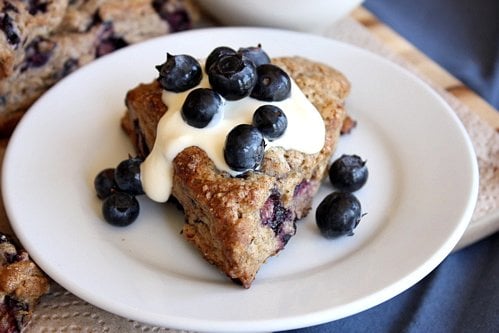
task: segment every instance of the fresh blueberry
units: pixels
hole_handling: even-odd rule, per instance
[[[202,78],[202,71],[201,66],[195,58],[189,55],[172,55],[168,53],[166,62],[161,65],[156,66],[156,68],[159,72],[159,76],[158,80],[163,88],[168,91],[179,92],[185,91],[198,85]]]
[[[191,91],[187,96],[182,107],[181,112],[182,118],[191,126],[198,128],[202,128],[206,127],[215,115],[215,114],[219,112],[223,102],[221,96],[216,92],[208,88],[198,88]]]
[[[324,198],[317,208],[316,213],[316,223],[322,235],[327,238],[334,238],[345,235],[352,236],[354,230],[360,222],[362,215],[361,205],[358,199],[352,194],[348,192],[333,192]]]
[[[130,194],[135,195],[143,194],[144,193],[141,182],[140,171],[140,166],[143,160],[135,156],[134,158],[129,158],[119,163],[115,170],[114,178],[119,189]]]
[[[262,105],[254,112],[253,117],[253,124],[264,136],[270,140],[276,139],[283,135],[287,127],[287,118],[283,111],[279,107],[272,105]]]
[[[222,57],[228,55],[232,55],[237,54],[235,50],[229,47],[225,46],[221,46],[216,48],[210,53],[206,59],[205,64],[205,70],[207,74],[209,69],[214,63],[215,63]]]
[[[257,67],[257,80],[254,88],[250,96],[259,100],[268,101],[282,101],[290,96],[291,88],[291,81],[287,73],[277,66],[272,64],[265,64]]]
[[[226,162],[230,168],[236,171],[256,170],[260,165],[264,155],[265,145],[263,136],[260,131],[251,125],[245,124],[240,124],[231,130],[227,136],[224,148],[224,157]]]
[[[249,95],[256,83],[256,69],[254,65],[251,61],[243,59],[241,55],[234,54],[236,55],[226,55],[221,57],[210,67],[208,73],[209,77],[209,81],[213,89],[219,93],[228,100],[239,100]]]
[[[243,57],[248,59],[252,61],[256,67],[260,66],[261,65],[270,63],[271,61],[270,57],[267,54],[262,48],[260,44],[257,46],[243,47],[238,49],[238,53],[242,55]]]
[[[354,192],[364,186],[368,178],[368,170],[365,162],[358,155],[345,155],[345,154],[333,162],[329,170],[329,176],[331,184],[341,191]]]
[[[102,212],[105,220],[109,223],[116,226],[125,226],[129,225],[134,222],[137,218],[141,209],[137,200],[134,196],[127,193],[121,192],[115,192],[108,197],[103,201],[102,208]]]
[[[94,180],[94,187],[96,191],[98,198],[103,199],[107,198],[110,195],[115,192],[118,188],[114,178],[115,172],[115,168],[106,168],[98,173]]]

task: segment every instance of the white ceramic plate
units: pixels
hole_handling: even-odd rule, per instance
[[[470,219],[477,196],[478,172],[472,147],[461,124],[442,99],[416,78],[395,65],[361,49],[317,36],[276,30],[245,28],[223,28],[179,33],[127,48],[101,59],[69,76],[43,96],[25,116],[12,137],[5,159],[2,188],[7,211],[16,234],[41,268],[65,288],[92,304],[125,317],[166,327],[205,331],[262,331],[295,328],[326,322],[356,313],[389,299],[416,283],[440,263],[461,237]],[[318,234],[313,214],[299,223],[298,232],[280,255],[269,260],[260,271],[251,289],[246,290],[231,283],[187,244],[179,234],[183,221],[181,214],[174,208],[143,199],[140,219],[126,229],[109,226],[101,218],[99,201],[94,194],[93,179],[99,170],[115,165],[134,150],[120,128],[119,122],[125,108],[123,102],[126,91],[141,82],[149,82],[158,74],[153,66],[164,62],[166,53],[187,53],[204,58],[215,46],[226,45],[235,47],[259,44],[272,56],[300,55],[335,66],[347,75],[353,87],[346,106],[359,125],[351,135],[343,137],[337,153],[355,153],[367,159],[371,177],[365,187],[356,193],[366,214],[353,237],[327,241]],[[333,188],[325,185],[315,204]]]

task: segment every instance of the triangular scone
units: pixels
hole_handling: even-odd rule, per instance
[[[215,265],[231,279],[249,288],[261,265],[270,257],[278,253],[295,233],[296,229],[295,221],[305,216],[310,211],[312,199],[318,189],[340,135],[340,130],[345,118],[344,101],[351,87],[345,76],[331,67],[299,57],[275,58],[271,61],[286,71],[320,112],[324,120],[326,131],[325,145],[320,153],[309,155],[296,151],[273,148],[267,150],[260,170],[246,173],[239,177],[233,177],[217,169],[205,152],[197,147],[186,147],[174,160],[174,173],[172,194],[183,207],[185,214],[184,237],[196,246],[207,261]],[[161,99],[162,89],[157,82],[142,84],[127,93],[126,100],[127,112],[121,124],[131,138],[139,153],[145,157],[153,146],[158,121],[167,109]],[[308,135],[304,129],[303,137]]]

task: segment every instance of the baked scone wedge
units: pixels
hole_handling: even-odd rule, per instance
[[[350,84],[344,75],[331,67],[299,57],[272,58],[272,63],[279,66],[291,76],[298,86],[319,111],[324,121],[326,131],[325,144],[320,153],[308,154],[276,147],[267,149],[260,169],[235,177],[219,170],[202,149],[192,146],[181,151],[173,161],[173,182],[172,195],[185,210],[185,223],[182,233],[187,240],[196,246],[207,261],[215,265],[230,278],[246,288],[250,287],[260,267],[270,257],[278,253],[296,232],[296,221],[310,212],[312,200],[320,185],[338,140],[346,114],[343,104],[350,90]],[[161,117],[168,109],[161,99],[162,87],[155,81],[148,84],[141,84],[127,93],[126,100],[127,111],[122,121],[122,127],[130,137],[140,155],[145,158],[153,147],[156,136],[156,127]]]
[[[22,332],[24,328],[28,325],[35,307],[41,297],[49,291],[49,280],[30,258],[27,252],[18,245],[13,239],[0,232],[0,332]]]
[[[10,0],[0,2],[0,135],[8,135],[33,102],[52,86],[68,74],[96,59],[122,47],[169,33],[189,29],[200,20],[196,3],[190,0],[71,0],[32,1]]]

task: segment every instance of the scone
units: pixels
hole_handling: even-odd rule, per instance
[[[318,110],[324,122],[325,130],[324,147],[316,154],[307,154],[294,150],[286,150],[280,147],[267,148],[260,168],[235,177],[218,169],[205,151],[195,146],[188,147],[179,153],[173,161],[173,184],[171,194],[180,203],[185,213],[185,222],[182,232],[183,236],[196,247],[208,262],[215,265],[231,279],[246,288],[250,287],[260,267],[270,257],[281,251],[296,231],[296,222],[310,211],[312,200],[320,185],[338,140],[346,114],[343,104],[350,90],[350,84],[343,74],[328,66],[299,57],[272,58],[272,62],[288,73],[309,100]],[[162,88],[157,81],[147,84],[141,84],[127,93],[126,100],[127,111],[122,121],[122,126],[131,139],[141,156],[146,157],[154,145],[158,122],[169,109],[162,101]]]
[[[21,332],[25,326],[29,323],[33,309],[41,296],[48,292],[49,286],[49,281],[34,263],[30,259],[27,252],[21,249],[17,246],[5,234],[0,234],[0,332]]]
[[[196,7],[188,0],[70,0],[34,1],[11,0],[0,2],[0,134],[8,133],[26,110],[43,92],[71,72],[97,58],[124,46],[167,33],[189,29],[198,18]]]

